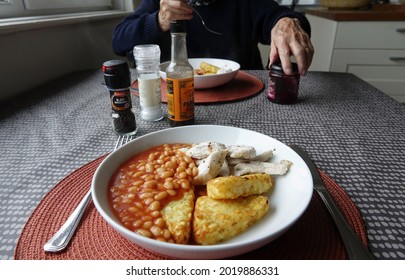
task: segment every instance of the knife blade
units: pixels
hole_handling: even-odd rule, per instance
[[[374,259],[373,255],[369,251],[363,244],[349,225],[338,207],[335,203],[326,187],[323,182],[316,166],[312,160],[309,156],[303,149],[296,145],[290,145],[290,148],[294,150],[306,163],[312,175],[314,188],[320,196],[325,205],[333,219],[338,230],[340,234],[350,259],[365,260],[369,260]]]

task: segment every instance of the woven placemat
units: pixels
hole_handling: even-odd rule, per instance
[[[257,94],[263,90],[264,84],[261,80],[243,71],[238,71],[234,78],[228,83],[224,85],[213,88],[205,89],[195,89],[194,94],[194,100],[195,104],[216,103],[224,102],[237,101],[245,99],[253,96]],[[161,86],[162,102],[167,103],[166,82],[162,80]],[[134,95],[139,96],[138,88],[138,84],[137,80],[132,83],[131,87],[131,91]]]
[[[159,259],[172,259],[146,250],[132,243],[124,238],[108,225],[98,213],[93,203],[91,202],[67,250],[60,253],[45,253],[42,246],[58,229],[62,225],[90,187],[93,174],[105,156],[105,155],[78,169],[59,182],[43,199],[31,215],[22,231],[15,250],[14,258],[18,260],[23,259],[35,260],[40,259],[65,260],[82,259],[106,260]],[[284,234],[276,240],[261,248],[243,255],[237,256],[232,259],[346,259],[347,255],[343,244],[330,216],[317,193],[314,194],[308,208],[301,218]],[[367,246],[367,239],[362,219],[357,208],[342,188],[324,173],[320,172],[326,186],[345,217],[363,243]]]

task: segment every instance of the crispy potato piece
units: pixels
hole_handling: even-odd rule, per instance
[[[220,68],[211,64],[210,64],[206,62],[201,62],[200,65],[200,70],[205,74],[216,74],[217,72]]]
[[[194,194],[194,190],[190,190],[185,192],[182,198],[177,200],[172,201],[165,206],[161,211],[162,217],[166,223],[167,227],[176,243],[179,244],[186,244],[189,242],[191,235],[191,225],[194,207],[194,202],[195,198]]]
[[[235,176],[219,177],[212,179],[207,182],[207,194],[210,198],[217,199],[233,199],[239,197],[247,197],[247,196],[260,194],[271,190],[273,186],[273,181],[271,175],[265,174],[248,174],[250,175],[239,176]]]
[[[216,200],[206,196],[202,196],[197,199],[195,207],[193,225],[193,233],[195,242],[202,245],[210,245],[231,239],[243,232],[260,219],[268,212],[269,206],[267,197],[263,196],[251,196],[246,198],[242,198],[222,200]]]

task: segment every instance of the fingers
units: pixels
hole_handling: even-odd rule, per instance
[[[292,74],[292,70],[290,58],[293,55],[298,65],[299,72],[301,75],[305,75],[312,61],[314,50],[313,46],[308,35],[301,27],[298,19],[286,18],[281,18],[273,28],[271,32],[270,64],[279,59],[281,62],[284,72],[288,75]]]
[[[312,61],[314,50],[312,45],[311,42],[306,42],[305,44],[305,41],[300,43],[295,43],[291,45],[291,51],[294,56],[296,61],[298,65],[299,72],[301,75],[305,75],[307,70],[309,67]]]
[[[160,9],[158,15],[158,19],[160,27],[164,31],[168,31],[170,28],[170,22],[173,20],[190,20],[193,16],[193,11],[191,7],[187,4],[186,0],[160,0]]]
[[[285,74],[290,75],[293,73],[290,56],[291,57],[290,49],[286,42],[281,42],[277,44],[272,44],[272,48],[274,48],[277,55],[273,54],[273,62],[276,62],[278,59],[281,63],[282,67]]]
[[[270,46],[269,63],[269,67],[279,59],[279,55],[276,47],[275,44],[271,44]]]

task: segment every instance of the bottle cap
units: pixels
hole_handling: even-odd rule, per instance
[[[186,22],[183,20],[172,20],[170,24],[170,32],[173,33],[185,33],[186,31]]]
[[[103,63],[102,70],[104,74],[105,83],[108,88],[117,89],[128,88],[131,84],[131,78],[128,64],[126,60],[122,60],[118,59],[119,60],[110,60]]]

